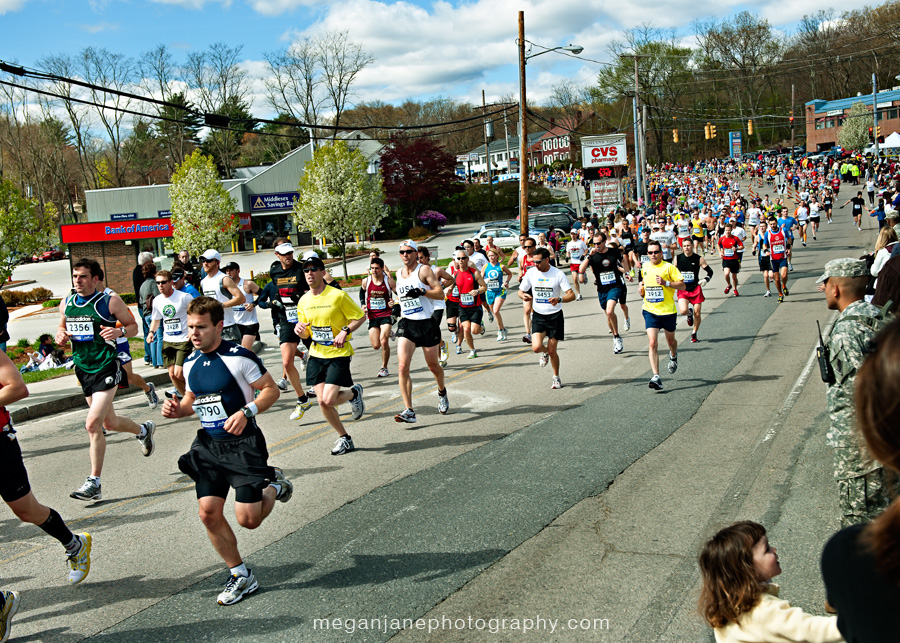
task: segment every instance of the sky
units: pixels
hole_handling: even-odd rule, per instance
[[[572,59],[554,52],[532,59],[527,66],[529,103],[546,102],[555,83],[570,79],[581,85],[591,83],[602,63],[611,61],[607,46],[627,29],[645,25],[675,30],[677,36],[692,41],[690,24],[696,20],[720,19],[749,8],[781,31],[792,34],[802,16],[832,6],[839,14],[841,6],[832,0],[761,0],[751,3],[735,0],[630,0],[622,4],[605,0],[402,0],[0,0],[0,59],[37,69],[41,58],[49,54],[75,54],[89,45],[138,58],[142,53],[164,43],[181,63],[189,51],[199,51],[218,41],[242,47],[243,64],[253,82],[252,111],[258,117],[273,116],[263,94],[264,54],[287,47],[294,39],[327,31],[345,31],[376,60],[358,77],[351,102],[380,100],[398,105],[408,99],[421,100],[441,96],[479,104],[484,89],[488,103],[518,94],[518,11],[524,10],[526,39],[541,48],[575,44],[585,48],[581,56],[599,62]]]

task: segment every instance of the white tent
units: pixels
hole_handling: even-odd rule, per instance
[[[879,147],[883,149],[892,148],[900,148],[900,136],[897,132],[893,132],[887,137],[885,139],[884,143],[879,144]]]

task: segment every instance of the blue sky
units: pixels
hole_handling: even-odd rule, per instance
[[[761,0],[751,5],[737,0],[630,0],[622,5],[602,0],[402,0],[88,0],[0,0],[0,58],[34,68],[47,53],[75,54],[88,45],[136,57],[159,44],[166,44],[180,62],[188,51],[200,50],[217,41],[243,46],[243,64],[254,81],[253,110],[259,116],[270,115],[261,90],[264,74],[263,53],[286,47],[296,37],[331,30],[347,30],[376,60],[358,79],[354,101],[378,99],[394,103],[440,95],[480,103],[482,88],[490,101],[517,94],[517,11],[525,10],[526,39],[547,47],[575,43],[584,47],[583,56],[608,62],[607,45],[624,30],[650,22],[688,37],[690,23],[697,19],[720,18],[749,7],[779,28],[791,33],[801,16],[829,6],[840,7],[830,0]],[[566,78],[582,84],[590,83],[599,68],[596,64],[550,54],[531,61],[528,66],[529,101],[545,101],[553,85]]]

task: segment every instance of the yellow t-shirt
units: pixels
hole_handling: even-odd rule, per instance
[[[333,345],[333,340],[349,322],[363,317],[364,313],[351,296],[336,288],[326,286],[323,292],[317,296],[310,290],[300,298],[297,308],[299,322],[310,324],[309,331],[313,341],[310,352],[312,356],[328,359],[337,357],[352,356],[354,352],[349,340],[353,337],[349,335],[342,348],[338,348]]]
[[[655,283],[657,274],[665,281],[682,281],[683,277],[679,270],[671,263],[664,261],[657,265],[653,265],[649,260],[641,266],[641,273],[645,291],[642,309],[656,315],[667,315],[676,313],[675,294],[675,289]]]

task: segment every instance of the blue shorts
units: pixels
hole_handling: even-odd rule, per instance
[[[607,302],[612,301],[619,303],[622,298],[623,293],[621,287],[614,287],[598,293],[598,298],[601,306],[606,310]]]
[[[676,328],[677,318],[677,314],[657,315],[646,311],[642,311],[646,329],[655,328],[664,330],[670,332],[674,332]]]
[[[485,293],[486,302],[491,307],[496,299],[506,299],[507,295],[507,292],[505,288],[498,291],[488,290]]]
[[[778,259],[770,258],[772,268],[771,268],[773,272],[778,272],[782,268],[788,269],[787,259],[785,258]]]
[[[116,347],[117,353],[117,358],[122,365],[126,364],[132,361],[132,357],[130,349],[130,344],[126,342],[121,343],[117,343]]]

